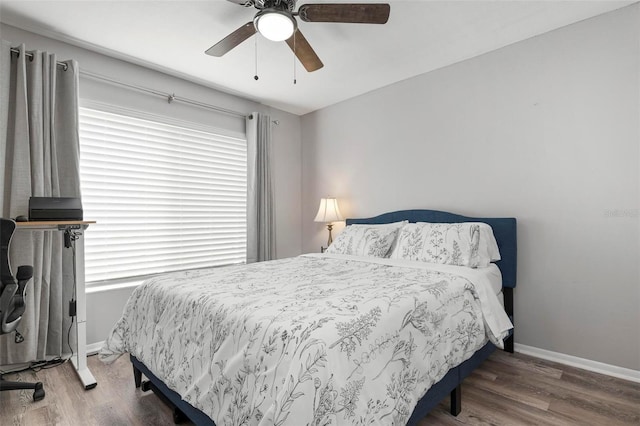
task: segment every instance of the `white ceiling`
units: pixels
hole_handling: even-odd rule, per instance
[[[296,63],[297,85],[293,84],[293,54],[284,42],[275,43],[258,36],[258,81],[254,80],[256,62],[254,39],[250,39],[221,58],[206,56],[204,51],[238,27],[252,20],[256,9],[243,7],[225,0],[121,1],[0,1],[0,21],[4,23],[182,77],[297,114],[307,113],[387,85],[485,53],[495,49],[637,2],[612,0],[602,1],[567,0],[559,1],[476,0],[472,1],[388,1],[391,5],[390,19],[386,25],[372,25],[299,22],[299,27],[326,66],[318,71],[308,74],[300,64]],[[337,2],[341,0],[299,0],[298,4]],[[362,4],[368,0],[351,0]]]

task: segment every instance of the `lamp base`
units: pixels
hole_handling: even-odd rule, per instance
[[[328,244],[327,242],[327,247],[330,246],[333,240],[332,239],[332,231],[333,225],[334,224],[330,223],[326,225],[329,233]]]

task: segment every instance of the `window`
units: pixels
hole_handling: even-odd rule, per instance
[[[201,130],[136,117],[80,107],[81,184],[84,218],[98,221],[85,233],[85,250],[86,280],[88,284],[113,282],[165,272],[238,263],[246,261],[246,215],[247,159],[246,141]]]

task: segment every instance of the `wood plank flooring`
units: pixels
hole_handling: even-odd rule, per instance
[[[418,426],[441,425],[503,425],[507,426],[528,425],[603,425],[607,426],[626,425],[640,425],[640,384],[626,381],[518,354],[511,355],[498,350],[462,384],[462,412],[455,418],[448,413],[448,400],[443,401]],[[113,365],[105,366],[94,356],[87,361],[98,382],[97,388],[84,392],[69,362],[53,369],[7,375],[5,379],[23,381],[43,381],[46,392],[45,400],[32,402],[32,391],[13,391],[0,393],[0,424],[5,425],[24,426],[49,425],[103,425],[107,426],[128,425],[173,425],[171,411],[152,392],[144,393],[134,387],[132,369],[128,357],[123,356]]]

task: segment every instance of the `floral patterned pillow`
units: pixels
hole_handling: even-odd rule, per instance
[[[347,226],[336,238],[333,242],[324,253],[341,254],[385,258],[395,241],[399,231],[406,222],[397,222],[392,224],[376,225],[370,225],[356,224]]]
[[[478,225],[473,223],[419,223],[406,224],[400,232],[396,246],[390,256],[392,258],[471,267],[477,267],[480,229]]]

